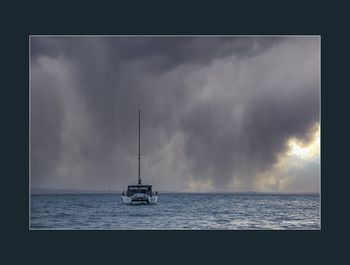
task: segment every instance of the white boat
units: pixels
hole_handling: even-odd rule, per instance
[[[140,176],[141,162],[141,150],[140,143],[141,139],[140,132],[140,109],[139,112],[139,123],[138,148],[138,180],[137,184],[133,185],[128,185],[127,190],[122,192],[122,200],[124,204],[143,203],[152,204],[156,204],[157,202],[158,196],[158,192],[157,191],[153,192],[152,189],[152,185],[146,185],[142,184],[142,181]]]

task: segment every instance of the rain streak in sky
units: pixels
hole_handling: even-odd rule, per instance
[[[73,37],[65,36],[30,36],[31,152],[31,188],[122,190],[126,183],[137,182],[137,135],[138,109],[141,109],[142,127],[142,151],[147,155],[142,160],[142,177],[145,182],[153,182],[159,191],[251,191],[274,192],[319,192],[320,184],[320,36],[259,36],[154,37],[88,36]]]

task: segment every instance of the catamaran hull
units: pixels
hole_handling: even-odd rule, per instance
[[[156,204],[157,202],[158,196],[150,196],[146,195],[141,197],[139,196],[134,196],[130,197],[126,196],[121,196],[124,204],[134,204],[139,203]]]

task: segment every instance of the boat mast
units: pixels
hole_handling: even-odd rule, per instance
[[[140,166],[141,156],[140,141],[140,109],[139,111],[139,139],[138,137],[139,143],[139,148],[138,152],[139,150],[138,157],[138,182],[139,186],[141,184],[140,171]]]

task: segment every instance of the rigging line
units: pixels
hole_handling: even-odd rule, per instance
[[[130,170],[131,161],[132,157],[133,145],[134,147],[135,143],[133,140],[133,137],[131,137],[130,140],[128,147],[129,146],[128,150],[130,151],[129,154],[129,160],[128,164],[127,173],[124,177],[123,187],[125,190],[126,186],[126,182],[128,178]],[[136,131],[135,129],[135,133],[134,137],[136,138]],[[134,146],[133,144],[134,142]]]
[[[151,174],[150,167],[148,161],[148,153],[145,153],[146,160],[145,164],[146,162],[147,172],[148,174],[146,175],[150,178]],[[151,179],[148,180],[152,182],[152,179]],[[154,184],[152,183],[151,183],[152,185]]]
[[[146,162],[148,166],[151,177],[151,181],[154,188],[155,188],[155,183],[151,167],[150,158],[149,159],[150,154],[151,153],[146,150],[150,150],[148,148],[147,142],[143,141],[144,144],[143,145],[144,149],[142,150],[145,150],[145,155],[146,153],[148,154],[144,156],[146,157]],[[145,123],[145,118],[147,119],[144,113],[143,118],[144,122],[142,123],[141,124],[141,129],[144,133],[144,136],[146,132],[144,124],[147,124],[147,120]]]
[[[147,155],[146,158],[149,169],[151,177],[153,187],[155,188],[155,184],[154,179],[152,172],[150,163],[149,158]]]
[[[149,167],[147,154],[148,154],[147,144],[145,144],[145,141],[142,141],[143,144],[141,145],[143,146],[142,150],[144,150],[144,155],[146,158],[146,163],[149,171],[150,171],[150,167]],[[141,124],[141,131],[142,131],[144,136],[145,136],[145,131],[146,133],[145,126],[144,124],[146,124],[145,119],[145,114],[143,114],[143,122]],[[144,140],[146,137],[143,137]]]

